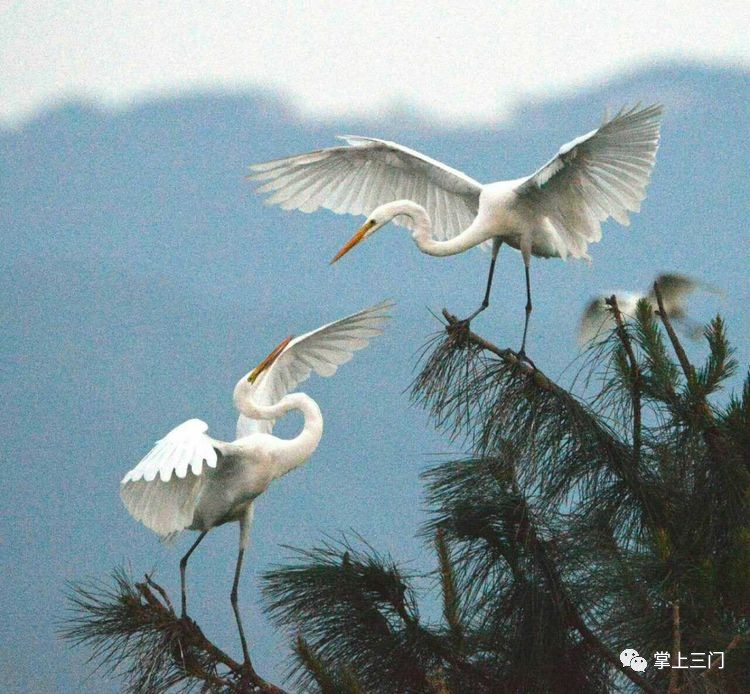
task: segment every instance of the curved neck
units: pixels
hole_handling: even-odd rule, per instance
[[[410,217],[414,223],[414,229],[411,235],[417,247],[424,253],[433,256],[448,256],[463,252],[477,245],[487,239],[477,234],[474,221],[470,226],[455,237],[442,241],[438,241],[433,237],[432,228],[432,222],[425,208],[411,200],[400,200],[389,204],[393,206],[394,217],[401,213]]]
[[[321,439],[323,431],[323,420],[321,411],[316,402],[309,396],[300,392],[288,394],[275,405],[265,406],[254,402],[251,395],[241,390],[235,393],[235,404],[244,415],[254,419],[276,419],[293,410],[299,410],[304,417],[303,427],[299,434],[291,439],[282,439],[274,436],[277,445],[274,449],[273,461],[275,468],[274,476],[279,477],[304,463],[316,449]]]

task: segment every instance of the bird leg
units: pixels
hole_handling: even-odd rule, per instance
[[[187,616],[186,605],[186,567],[189,558],[198,545],[208,532],[204,531],[200,533],[197,539],[182,558],[180,562],[181,590],[181,617],[184,618]]]
[[[496,237],[493,242],[491,261],[484,298],[479,308],[466,318],[458,321],[455,325],[461,329],[468,328],[470,323],[475,317],[489,306],[489,301],[494,274],[495,270],[496,260],[502,241]]]
[[[521,347],[518,353],[519,357],[526,360],[533,365],[533,363],[526,357],[525,350],[525,346],[530,315],[532,311],[532,307],[530,283],[530,279],[529,262],[524,258],[525,275],[527,299],[525,310],[525,322]]]
[[[230,598],[237,624],[241,641],[245,665],[252,669],[248,648],[238,607],[238,587],[244,553],[244,547],[240,547],[236,566],[234,580]]]

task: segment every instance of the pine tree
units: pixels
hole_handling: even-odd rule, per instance
[[[435,425],[453,439],[465,442],[467,457],[438,464],[424,473],[430,515],[423,533],[435,546],[435,576],[442,599],[442,619],[438,624],[421,619],[412,577],[391,558],[380,554],[362,541],[331,543],[297,553],[296,562],[265,573],[264,591],[271,617],[295,639],[294,691],[392,693],[571,692],[737,692],[750,690],[750,375],[740,396],[721,397],[723,383],[737,371],[722,319],[717,316],[704,331],[709,354],[701,367],[692,366],[667,316],[641,301],[633,321],[623,319],[614,297],[608,301],[617,326],[588,350],[586,385],[596,394],[586,401],[561,387],[510,350],[502,350],[464,328],[445,311],[446,329],[427,347],[412,391],[414,401],[427,408]],[[620,651],[633,647],[650,662],[644,673],[621,665]],[[654,667],[656,652],[666,653],[671,665],[698,665],[692,668]]]
[[[360,538],[324,542],[314,549],[295,550],[293,562],[265,573],[263,593],[271,619],[289,635],[293,653],[289,691],[329,694],[430,694],[642,692],[673,694],[750,691],[750,373],[740,395],[724,396],[723,385],[738,370],[720,316],[704,329],[708,355],[700,368],[691,364],[663,308],[656,313],[642,300],[633,320],[624,320],[613,296],[609,302],[616,326],[589,349],[583,390],[594,396],[573,395],[509,349],[500,349],[466,328],[445,310],[446,328],[426,346],[412,391],[414,402],[428,409],[436,428],[465,445],[466,457],[442,462],[424,472],[429,515],[422,532],[435,555],[434,581],[443,603],[440,621],[422,618],[413,574]],[[197,624],[177,618],[164,591],[150,579],[137,585],[119,573],[111,590],[76,587],[65,636],[93,648],[94,658],[123,675],[130,691],[280,691],[231,659],[204,637]],[[621,665],[620,652],[633,647],[650,662],[644,672]],[[672,664],[694,664],[689,655],[705,653],[701,668],[656,668],[657,651]]]

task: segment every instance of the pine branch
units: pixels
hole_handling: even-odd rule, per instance
[[[695,369],[689,361],[672,325],[666,310],[665,310],[661,293],[659,283],[655,282],[653,286],[659,310],[659,315],[675,351],[679,362],[681,366],[689,387],[693,387],[696,380]]]
[[[725,658],[731,652],[744,642],[750,641],[750,634],[735,634],[724,649],[723,653]],[[721,659],[716,659],[710,664],[712,665],[702,673],[702,677],[707,677],[716,674],[719,670],[719,666],[722,662]]]
[[[453,568],[448,547],[443,529],[438,527],[435,537],[435,543],[438,556],[443,602],[443,615],[450,629],[456,649],[461,652],[464,638],[464,631],[459,612],[459,601]]]
[[[633,427],[632,433],[634,462],[636,466],[640,460],[642,435],[641,386],[641,372],[629,337],[624,325],[615,294],[605,301],[612,309],[617,327],[617,333],[627,354],[630,371],[630,387],[632,405]]]
[[[633,464],[633,450],[599,417],[570,393],[509,349],[501,349],[465,327],[444,308],[443,314],[446,319],[446,337],[432,352],[412,386],[412,398],[429,409],[438,428],[452,428],[452,436],[463,434],[480,457],[501,456],[501,448],[509,445],[523,463],[520,467],[523,485],[535,488],[542,501],[550,506],[576,498],[595,498],[602,488],[613,487],[613,476],[627,493],[613,497],[613,513],[629,514],[632,508],[642,509],[650,524],[663,525],[661,502],[650,470]],[[463,360],[472,362],[462,374],[457,366]]]
[[[295,645],[295,652],[315,681],[320,688],[320,694],[338,694],[335,676],[331,674],[301,634],[298,634]]]
[[[731,350],[718,319],[706,333],[712,354],[690,384],[684,385],[685,365],[668,355],[666,334],[678,350],[661,313],[661,327],[646,302],[639,302],[635,325],[626,325],[614,300],[615,328],[601,345],[596,358],[606,369],[602,392],[587,405],[509,349],[501,349],[465,327],[444,309],[445,331],[425,348],[411,396],[429,409],[433,422],[471,445],[468,458],[443,462],[424,473],[431,518],[423,531],[437,547],[444,619],[439,626],[421,622],[408,577],[390,559],[345,545],[303,552],[304,562],[266,574],[266,590],[274,620],[305,636],[296,649],[304,671],[298,682],[324,691],[425,694],[553,691],[561,684],[582,694],[611,690],[616,683],[653,694],[668,683],[623,667],[611,644],[639,643],[641,648],[658,650],[671,640],[674,653],[747,632],[750,579],[750,466],[746,463],[750,442],[750,377],[741,398],[733,398],[724,410],[713,410],[706,401],[732,369]],[[705,674],[672,672],[668,686],[671,693],[741,691],[750,673],[742,637],[734,636],[726,647],[736,655],[720,674],[716,660]],[[665,619],[664,604],[672,600],[672,619]],[[348,671],[356,684],[345,684]]]
[[[578,631],[586,644],[601,658],[614,667],[644,691],[650,694],[658,694],[658,689],[643,677],[634,671],[627,668],[622,669],[619,658],[596,634],[586,623],[570,596],[554,561],[550,556],[547,544],[539,538],[535,525],[532,520],[530,512],[527,507],[524,517],[525,535],[527,544],[539,558],[539,564],[569,624]]]
[[[434,633],[420,623],[408,584],[392,561],[369,548],[364,552],[344,542],[307,551],[291,548],[305,561],[268,572],[264,575],[264,593],[269,600],[268,611],[275,622],[300,634],[322,664],[331,664],[327,672],[349,670],[368,692],[429,691],[431,675],[440,667],[449,669],[466,682],[489,683],[488,675],[465,659],[443,635]],[[305,674],[294,673],[300,684],[309,684],[312,671],[305,662]]]
[[[675,600],[672,604],[673,618],[673,630],[672,663],[678,663],[679,656],[681,649],[681,636],[680,613],[679,601]],[[668,694],[679,694],[680,690],[679,683],[680,669],[673,666],[670,670],[670,677],[668,690]]]
[[[369,691],[383,691],[384,683],[405,681],[426,683],[425,660],[430,658],[426,632],[420,624],[408,581],[389,558],[380,556],[367,545],[363,550],[344,542],[327,544],[311,550],[292,549],[301,560],[294,564],[265,572],[263,592],[269,601],[267,609],[273,621],[297,634],[301,633],[322,662],[335,664],[336,670],[348,666]],[[310,678],[297,670],[295,675],[300,683],[309,684]]]
[[[687,382],[688,392],[692,395],[691,402],[691,409],[709,452],[710,459],[713,467],[721,468],[732,459],[729,453],[731,447],[725,436],[717,424],[716,419],[706,398],[705,388],[699,387],[699,380],[694,367],[689,361],[684,350],[675,333],[664,307],[658,283],[654,283],[654,290],[659,308],[659,315],[676,353]],[[722,337],[715,335],[708,341],[716,352],[711,378],[717,379],[716,371],[720,362],[726,368],[725,360],[729,351]],[[710,474],[709,468],[705,468],[702,472],[700,481],[703,488],[707,485],[707,479]]]
[[[147,575],[144,582],[134,583],[122,569],[113,571],[113,584],[74,584],[69,598],[71,614],[62,624],[61,635],[75,645],[85,645],[92,649],[91,662],[122,679],[127,686],[127,691],[139,694],[158,694],[173,691],[188,692],[200,687],[202,691],[229,694],[257,691],[269,694],[284,694],[282,690],[259,677],[249,664],[240,664],[209,640],[193,620],[180,618],[175,612],[166,591]]]

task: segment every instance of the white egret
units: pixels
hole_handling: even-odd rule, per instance
[[[188,420],[171,431],[122,479],[120,493],[125,506],[133,517],[165,539],[187,528],[201,533],[180,561],[182,616],[186,616],[186,567],[188,559],[210,529],[235,520],[240,524],[239,550],[231,595],[231,601],[238,627],[246,664],[250,659],[237,603],[237,591],[244,552],[247,546],[253,513],[253,501],[276,479],[304,463],[316,449],[323,433],[323,421],[320,409],[312,398],[301,392],[287,393],[314,372],[322,376],[331,376],[373,337],[380,333],[392,304],[384,302],[295,338],[286,338],[254,369],[240,379],[234,390],[234,403],[240,413],[234,442],[225,442],[209,437],[207,423],[197,419]],[[304,418],[303,430],[291,440],[271,436],[274,420],[293,410],[299,410]]]
[[[611,292],[591,300],[584,310],[579,325],[578,338],[580,344],[588,343],[603,332],[614,327],[614,319],[606,301],[612,294],[616,297],[619,310],[626,321],[634,318],[638,301],[645,298],[654,311],[658,310],[656,295],[652,286],[647,292],[619,291]],[[703,328],[689,317],[686,310],[686,301],[690,294],[698,288],[714,294],[722,294],[714,287],[688,276],[676,273],[664,273],[654,278],[659,287],[665,312],[669,318],[681,325],[691,339],[698,339]]]
[[[530,176],[483,185],[463,173],[397,143],[371,138],[350,136],[342,137],[349,144],[251,166],[250,179],[264,182],[257,192],[272,194],[265,202],[310,213],[322,206],[337,213],[369,214],[367,221],[334,258],[334,262],[391,220],[410,229],[415,243],[421,252],[434,256],[449,256],[481,244],[491,245],[492,254],[484,298],[480,307],[465,320],[466,324],[488,306],[497,253],[503,242],[522,252],[525,267],[527,303],[522,348],[524,352],[529,316],[532,311],[529,266],[531,256],[588,259],[587,246],[601,239],[600,223],[610,217],[627,226],[629,211],[638,211],[655,162],[662,108],[656,105],[623,109],[598,128],[564,145],[556,156]]]

